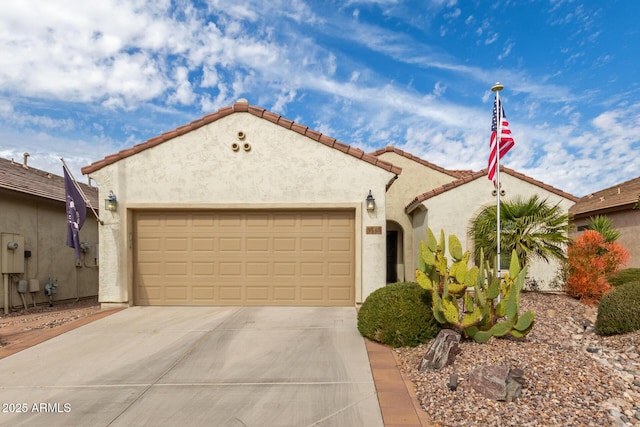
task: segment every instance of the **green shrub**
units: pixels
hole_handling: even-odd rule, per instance
[[[440,327],[433,317],[430,293],[415,282],[402,282],[389,285],[383,288],[378,289],[368,296],[362,305],[358,314],[358,329],[363,336],[376,341],[396,347],[405,346],[414,346],[426,342],[438,334]]]
[[[621,334],[635,331],[640,329],[640,287],[640,281],[635,281],[621,285],[604,295],[600,302],[595,327],[596,332],[601,335],[606,335]]]
[[[626,283],[636,281],[640,281],[640,268],[629,268],[627,269],[621,270],[616,273],[608,278],[609,283],[613,286],[619,286]]]

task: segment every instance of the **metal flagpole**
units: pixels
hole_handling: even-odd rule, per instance
[[[502,133],[501,129],[502,125],[502,108],[499,94],[504,88],[503,84],[497,83],[490,89],[495,93],[497,108],[497,118],[496,141],[496,184],[497,206],[497,267],[498,271],[497,272],[498,280],[501,280],[501,226],[500,222],[501,217],[500,208],[501,195],[500,174],[500,144],[502,137]],[[498,296],[498,303],[500,300],[500,293]]]
[[[104,225],[104,223],[99,217],[97,213],[90,203],[90,201],[77,182],[67,165],[64,159],[60,158],[66,171],[72,179],[73,183],[84,199],[85,202],[89,207],[94,214],[98,222],[102,225]]]

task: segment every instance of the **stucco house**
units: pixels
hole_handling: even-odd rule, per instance
[[[117,209],[102,213],[104,224],[100,228],[100,301],[105,305],[352,305],[362,303],[371,292],[397,280],[415,280],[416,252],[428,226],[464,237],[471,217],[495,201],[485,172],[450,171],[390,146],[369,154],[243,100],[85,167],[81,171],[97,182],[101,201],[111,193],[117,198]],[[567,210],[576,197],[505,168],[505,186],[510,194],[542,194]],[[533,271],[543,282],[548,280],[548,267]]]
[[[112,191],[118,202],[117,210],[103,214],[104,225],[100,227],[100,301],[106,305],[353,305],[362,301],[374,290],[385,285],[385,245],[386,191],[402,170],[398,167],[240,99],[234,104],[181,127],[89,165],[81,170],[97,182],[102,200]],[[369,210],[367,198],[370,194],[376,205]]]
[[[569,212],[572,218],[574,227],[571,234],[575,236],[585,229],[591,218],[599,215],[608,217],[616,229],[621,233],[617,241],[629,251],[630,258],[623,268],[640,268],[640,210],[638,206],[640,199],[640,176],[582,197],[570,208]]]
[[[402,175],[387,194],[388,204],[394,204],[393,208],[388,208],[387,222],[389,230],[398,230],[398,253],[403,254],[402,258],[398,257],[398,280],[414,280],[418,254],[421,240],[425,240],[427,227],[431,228],[437,235],[442,228],[446,235],[455,234],[461,241],[464,250],[473,251],[473,241],[467,237],[467,232],[473,220],[485,209],[496,204],[496,197],[492,194],[493,184],[487,178],[487,169],[476,172],[444,169],[394,147],[387,147],[371,154],[403,168]],[[501,166],[501,188],[505,191],[503,201],[515,196],[527,198],[536,194],[547,200],[553,205],[558,204],[565,213],[576,201],[577,197],[506,167]],[[528,269],[528,279],[536,282],[537,288],[550,291],[552,283],[558,274],[560,265],[556,262],[533,261]]]
[[[57,292],[53,297],[54,301],[96,296],[98,292],[98,223],[89,214],[80,234],[80,239],[84,244],[81,260],[77,264],[74,250],[66,246],[67,221],[66,216],[64,179],[59,176],[28,166],[28,152],[22,162],[0,158],[0,235],[2,239],[0,263],[3,279],[3,290],[0,294],[0,307],[7,308],[24,306],[17,289],[20,280],[26,280],[29,284],[25,298],[26,303],[32,306],[34,296],[36,303],[46,303],[50,299],[42,291],[48,279],[57,280]],[[84,184],[79,184],[94,207],[98,207],[98,189]],[[14,249],[8,249],[10,242],[15,243]]]

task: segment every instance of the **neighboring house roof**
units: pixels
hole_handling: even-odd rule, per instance
[[[0,188],[15,191],[25,194],[57,201],[65,202],[66,198],[64,182],[64,178],[14,161],[0,158]],[[81,189],[89,199],[89,201],[95,209],[99,209],[98,198],[98,189],[87,185],[79,183]]]
[[[487,169],[483,169],[483,170],[466,175],[460,179],[433,189],[416,197],[414,200],[405,207],[405,212],[409,213],[415,209],[421,202],[450,190],[487,175]],[[501,166],[499,170],[514,177],[542,188],[548,191],[575,202],[579,199],[576,196],[572,195],[540,181],[534,179],[507,167]]]
[[[420,164],[440,172],[451,176],[457,178],[462,178],[473,173],[472,171],[456,170],[449,170],[427,161],[393,146],[387,146],[387,147],[377,150],[369,154],[377,157],[385,153],[391,152],[415,161]]]
[[[118,161],[192,131],[232,114],[237,113],[249,113],[255,116],[296,132],[322,144],[362,160],[397,175],[402,172],[400,168],[369,154],[365,154],[362,150],[343,143],[314,130],[259,107],[251,105],[242,98],[231,106],[224,107],[215,112],[204,116],[186,125],[177,128],[150,139],[133,147],[108,156],[103,159],[83,168],[81,173],[88,174]]]
[[[632,208],[638,201],[640,197],[640,177],[623,182],[580,198],[569,210],[569,214],[573,216],[589,216],[608,211],[614,211]]]

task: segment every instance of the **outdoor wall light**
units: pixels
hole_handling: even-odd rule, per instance
[[[113,191],[110,191],[108,195],[105,199],[105,209],[109,211],[116,211],[117,209],[117,199]]]
[[[375,204],[375,200],[372,194],[371,189],[366,199],[366,202],[367,210],[371,212],[375,210],[376,205]]]

